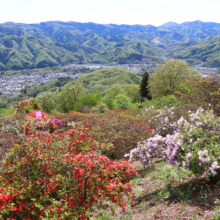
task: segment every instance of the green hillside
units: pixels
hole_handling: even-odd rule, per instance
[[[19,28],[11,27],[13,28],[2,26],[0,24],[0,38],[2,38],[6,36],[13,35],[20,36],[25,35],[25,32]]]
[[[15,70],[35,68],[41,68],[49,66],[55,66],[60,64],[75,63],[84,63],[88,62],[99,63],[107,63],[111,62],[124,63],[133,63],[142,62],[146,58],[152,59],[153,56],[162,54],[161,50],[145,42],[134,42],[118,43],[108,42],[105,40],[101,41],[101,38],[97,38],[95,37],[85,42],[83,46],[72,43],[60,43],[47,40],[43,40],[29,35],[24,35],[22,36],[7,36],[1,39],[0,40],[0,70],[7,70],[11,69]],[[98,52],[100,51],[106,51],[104,52]]]
[[[172,51],[177,58],[186,59],[191,64],[203,62],[205,66],[216,67],[220,66],[218,51],[218,46],[219,38],[214,36],[220,36],[220,23],[195,21],[178,24],[173,22],[169,22],[158,27],[150,25],[126,25],[86,23],[53,21],[36,24],[28,24],[8,22],[0,25],[0,70],[15,70],[53,66],[60,64],[75,63],[103,63],[101,64],[114,63],[120,64],[129,63],[162,63],[163,61],[160,57],[165,54],[172,57]],[[204,40],[199,42],[197,40]],[[183,43],[185,44],[178,46]]]
[[[50,21],[48,22],[43,22],[39,24],[27,24],[8,22],[0,25],[10,28],[19,28],[30,34],[34,32],[40,32],[45,36],[56,42],[66,43],[67,42],[73,42],[81,45],[88,40],[88,35],[92,35],[106,39],[106,36],[115,36],[117,37],[112,37],[114,42],[124,41],[125,38],[130,41],[141,40],[146,41],[146,40],[150,41],[157,38],[164,43],[185,42],[191,42],[196,41],[210,37],[220,35],[220,24],[212,22],[205,22],[199,21],[185,22],[181,24],[173,23],[167,23],[157,27],[150,25],[127,25],[105,24],[99,24],[90,22],[86,23],[74,22]]]
[[[202,61],[204,66],[213,67],[220,67],[220,36],[216,36],[216,37],[206,39],[195,43],[191,43],[182,45],[181,46],[176,48],[174,52],[175,56],[175,58],[190,60],[194,60],[196,62],[200,61],[201,63]],[[179,52],[179,51],[184,51],[180,53]]]
[[[0,39],[0,70],[5,70],[12,69],[16,70],[30,68],[40,68],[50,66],[55,66],[59,64],[74,63],[72,62],[79,63],[88,62],[97,52],[93,49],[78,45],[69,44],[65,45],[60,43],[56,43],[42,40],[32,36],[8,36]]]
[[[84,74],[78,77],[77,82],[82,83],[86,89],[87,87],[88,92],[92,93],[95,92],[99,92],[104,95],[109,87],[114,84],[140,84],[141,80],[141,77],[137,76],[136,74],[125,69],[121,67],[111,67],[113,68],[108,68],[95,71],[91,73]]]
[[[113,44],[106,49],[108,50],[104,52],[97,55],[93,60],[93,62],[99,63],[104,61],[122,63],[137,63],[142,62],[148,60],[152,61],[153,59],[156,60],[155,56],[161,56],[163,53],[161,49],[157,48],[150,44],[146,42],[136,41],[132,42],[127,42],[117,43]],[[162,59],[157,58],[158,59],[157,61],[162,63]]]

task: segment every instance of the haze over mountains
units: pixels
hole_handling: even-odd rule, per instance
[[[220,67],[220,59],[218,46],[210,46],[215,44],[219,44],[219,39],[214,36],[220,36],[220,23],[195,21],[178,24],[174,22],[169,22],[157,27],[150,25],[124,25],[87,23],[52,21],[35,24],[28,24],[8,22],[0,25],[0,70],[16,69],[37,68],[62,64],[73,63],[153,63],[160,63],[164,61],[160,58],[170,48],[176,46],[172,51],[173,55],[180,58],[195,59],[199,62],[205,62],[207,66]],[[203,47],[203,53],[196,56],[188,52],[188,56],[180,51],[190,51],[189,46],[193,44],[197,48]],[[199,41],[206,39],[205,41]]]

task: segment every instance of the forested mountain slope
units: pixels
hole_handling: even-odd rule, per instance
[[[117,63],[121,64],[128,63],[160,63],[164,61],[160,58],[164,54],[163,50],[169,50],[170,47],[174,46],[178,49],[178,53],[182,51],[188,51],[188,45],[179,45],[183,43],[194,43],[197,41],[216,36],[220,36],[220,24],[211,22],[206,22],[196,21],[179,24],[173,22],[169,22],[158,27],[150,25],[124,25],[87,23],[71,22],[49,21],[36,24],[27,24],[8,22],[0,24],[0,70],[19,69],[52,66],[60,64],[75,63]],[[197,58],[199,63],[201,59],[208,66],[219,67],[218,56],[218,48],[214,53],[211,57],[201,55],[201,58]],[[204,53],[209,54],[209,48],[204,47]]]
[[[174,53],[177,55],[174,57],[181,59],[191,59],[198,60],[202,62],[204,62],[204,66],[216,67],[220,67],[220,36],[216,36],[216,37],[206,39],[198,42],[185,44],[176,49]],[[180,54],[179,51],[182,51]]]

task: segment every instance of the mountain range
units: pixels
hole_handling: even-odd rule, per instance
[[[180,47],[175,48],[175,58],[180,59],[184,59],[190,62],[190,61],[199,62],[203,62],[204,67],[205,66],[214,67],[220,67],[220,36],[217,36],[210,38],[196,42],[184,44],[179,46]]]
[[[188,57],[181,52],[190,50],[189,45],[201,47],[202,43],[207,44],[211,39],[217,43],[218,39],[212,37],[220,36],[220,23],[195,21],[178,24],[174,22],[169,22],[157,27],[150,25],[125,25],[86,23],[53,21],[50,21],[37,24],[28,24],[8,22],[0,24],[0,70],[35,68],[71,63],[162,63],[163,61],[160,57],[171,47],[179,48],[181,51],[173,49],[175,57]],[[218,62],[211,60],[218,55],[218,51],[211,51],[210,58],[205,54],[194,58],[201,60],[210,66],[219,66]],[[209,49],[204,46],[204,50]]]

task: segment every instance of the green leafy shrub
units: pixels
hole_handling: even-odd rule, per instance
[[[171,95],[166,95],[168,96],[163,96],[156,98],[155,98],[151,100],[146,99],[143,104],[143,107],[149,108],[149,107],[153,106],[158,109],[165,107],[165,106],[170,107],[177,106],[175,105],[179,104],[179,102],[177,98],[175,97],[177,96]]]
[[[98,104],[92,108],[92,112],[96,114],[106,114],[110,111],[109,110],[106,104],[104,103],[100,103]]]
[[[116,109],[121,110],[129,109],[133,107],[132,104],[131,99],[125,95],[121,94],[120,94],[115,97],[115,101]]]
[[[194,110],[200,107],[201,107],[206,110],[212,108],[217,115],[220,115],[220,77],[217,75],[211,75],[206,78],[197,79],[191,80],[185,83],[187,89],[183,90],[179,98],[183,105],[188,105],[188,108],[191,108],[191,110]]]
[[[87,93],[80,95],[79,98],[78,97],[76,101],[73,105],[73,109],[81,112],[86,112],[86,109],[84,108],[88,108],[90,109],[94,106],[98,104],[99,101],[100,103],[101,97],[102,97],[100,93],[94,93],[90,94]]]
[[[8,115],[10,112],[10,110],[9,109],[1,108],[0,109],[0,114]]]

